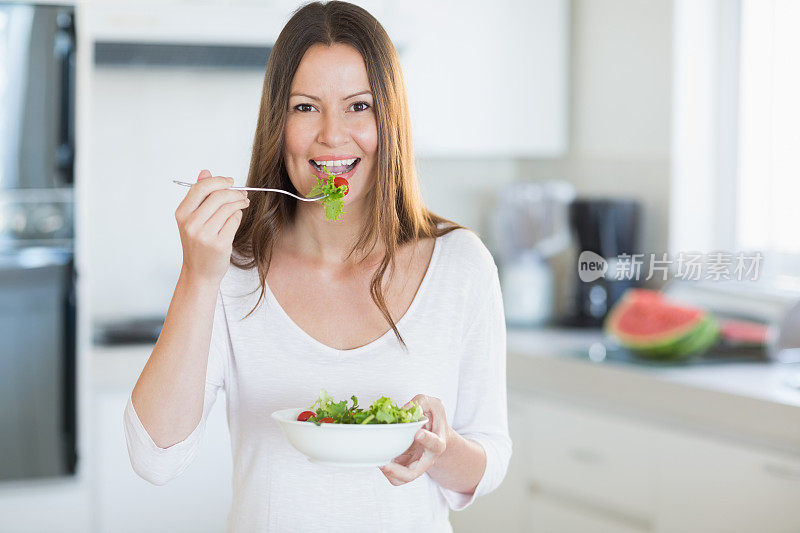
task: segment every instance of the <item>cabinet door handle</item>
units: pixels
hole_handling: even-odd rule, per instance
[[[768,463],[763,465],[763,470],[772,476],[791,480],[800,481],[800,468],[795,468],[785,465]]]
[[[568,455],[572,458],[580,462],[590,464],[594,464],[602,462],[603,458],[601,454],[591,450],[583,448],[573,448],[568,450]]]

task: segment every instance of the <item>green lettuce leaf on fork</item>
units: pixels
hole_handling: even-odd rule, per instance
[[[325,210],[326,220],[338,220],[339,216],[344,213],[343,206],[343,199],[348,188],[344,185],[337,187],[334,184],[335,175],[328,170],[327,168],[323,167],[323,171],[329,176],[327,180],[317,177],[317,182],[306,196],[308,198],[324,194],[328,196],[320,200]]]

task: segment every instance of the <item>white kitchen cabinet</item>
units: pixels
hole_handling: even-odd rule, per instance
[[[651,530],[642,528],[638,523],[629,521],[623,516],[613,514],[601,509],[591,507],[560,499],[551,495],[533,495],[526,508],[526,526],[522,531],[534,533],[644,533]]]
[[[563,404],[536,399],[529,407],[531,442],[527,450],[530,455],[530,478],[543,494],[567,494],[579,501],[590,502],[635,522],[646,522],[654,513],[655,505],[653,480],[656,466],[649,446],[657,437],[652,429],[599,411],[582,410]]]
[[[111,41],[208,44],[272,45],[295,10],[306,2],[299,0],[212,0],[201,2],[188,2],[184,0],[92,0],[88,5],[91,36],[98,40]],[[365,8],[383,24],[396,46],[402,47],[406,39],[405,32],[409,26],[395,16],[395,2],[391,0],[352,0],[353,3]]]
[[[356,0],[383,24],[399,51],[410,105],[416,155],[424,157],[555,157],[565,154],[568,136],[568,84],[569,0],[444,0],[433,2],[421,0]],[[110,41],[213,44],[272,45],[299,2],[283,1],[262,3],[245,1],[135,3],[104,0],[90,3],[87,18],[91,39]]]
[[[657,520],[659,533],[720,533],[749,532],[794,533],[800,532],[800,458],[691,435],[673,434],[660,442],[654,450],[659,455],[662,465],[658,485],[663,503]]]
[[[432,2],[413,1],[400,2],[396,7],[400,27],[407,26],[408,43],[399,51],[408,93],[417,156],[482,156],[556,157],[563,154],[567,146],[569,4],[568,0],[451,0]]]
[[[509,427],[515,444],[507,479],[496,492],[476,501],[469,509],[451,515],[455,533],[470,533],[479,531],[585,533],[748,533],[753,532],[800,533],[800,458],[654,421],[644,421],[611,412],[602,406],[585,406],[560,399],[509,391]]]
[[[93,418],[94,478],[93,487],[94,531],[98,533],[136,533],[146,531],[184,531],[216,533],[224,530],[231,499],[231,450],[226,420],[224,396],[221,392],[207,421],[203,442],[194,461],[184,473],[162,486],[152,485],[139,477],[133,470],[129,460],[123,428],[123,412],[130,390],[103,389],[92,392]]]
[[[509,396],[509,430],[514,445],[507,475],[500,487],[493,492],[479,499],[469,509],[451,513],[451,523],[456,533],[483,533],[490,531],[509,533],[520,532],[543,533],[638,533],[647,530],[638,528],[644,521],[631,518],[624,513],[580,497],[570,494],[571,486],[562,491],[557,487],[564,487],[564,483],[543,485],[539,480],[543,477],[542,459],[551,460],[561,452],[541,454],[534,451],[545,433],[542,426],[554,422],[552,415],[564,415],[563,409],[557,413],[547,412],[536,398],[512,392]],[[586,488],[569,476],[573,484],[579,487],[575,494],[584,493]],[[555,425],[562,427],[571,425],[571,419],[564,423],[555,421]],[[583,466],[581,459],[576,459],[578,468]]]
[[[252,46],[271,45],[274,41],[291,13],[289,9],[271,2],[256,4],[233,5],[220,2],[191,3],[183,2],[132,2],[128,1],[94,0],[87,6],[88,33],[93,40],[121,42],[248,45]]]

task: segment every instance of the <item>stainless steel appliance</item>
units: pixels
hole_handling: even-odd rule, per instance
[[[550,259],[570,245],[570,234],[568,212],[569,206],[575,195],[574,189],[568,182],[553,180],[539,182],[516,183],[501,192],[490,221],[492,247],[498,263],[498,269],[502,289],[506,321],[510,325],[526,327],[539,326],[549,323],[555,314],[555,281]]]
[[[72,475],[76,466],[76,307],[73,228],[75,40],[74,9],[69,5],[0,3],[0,406],[0,481]]]

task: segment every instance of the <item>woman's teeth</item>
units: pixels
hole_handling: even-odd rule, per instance
[[[341,174],[346,173],[353,169],[359,160],[357,157],[353,159],[330,161],[319,161],[311,160],[317,170],[321,171],[324,167],[333,174]]]

